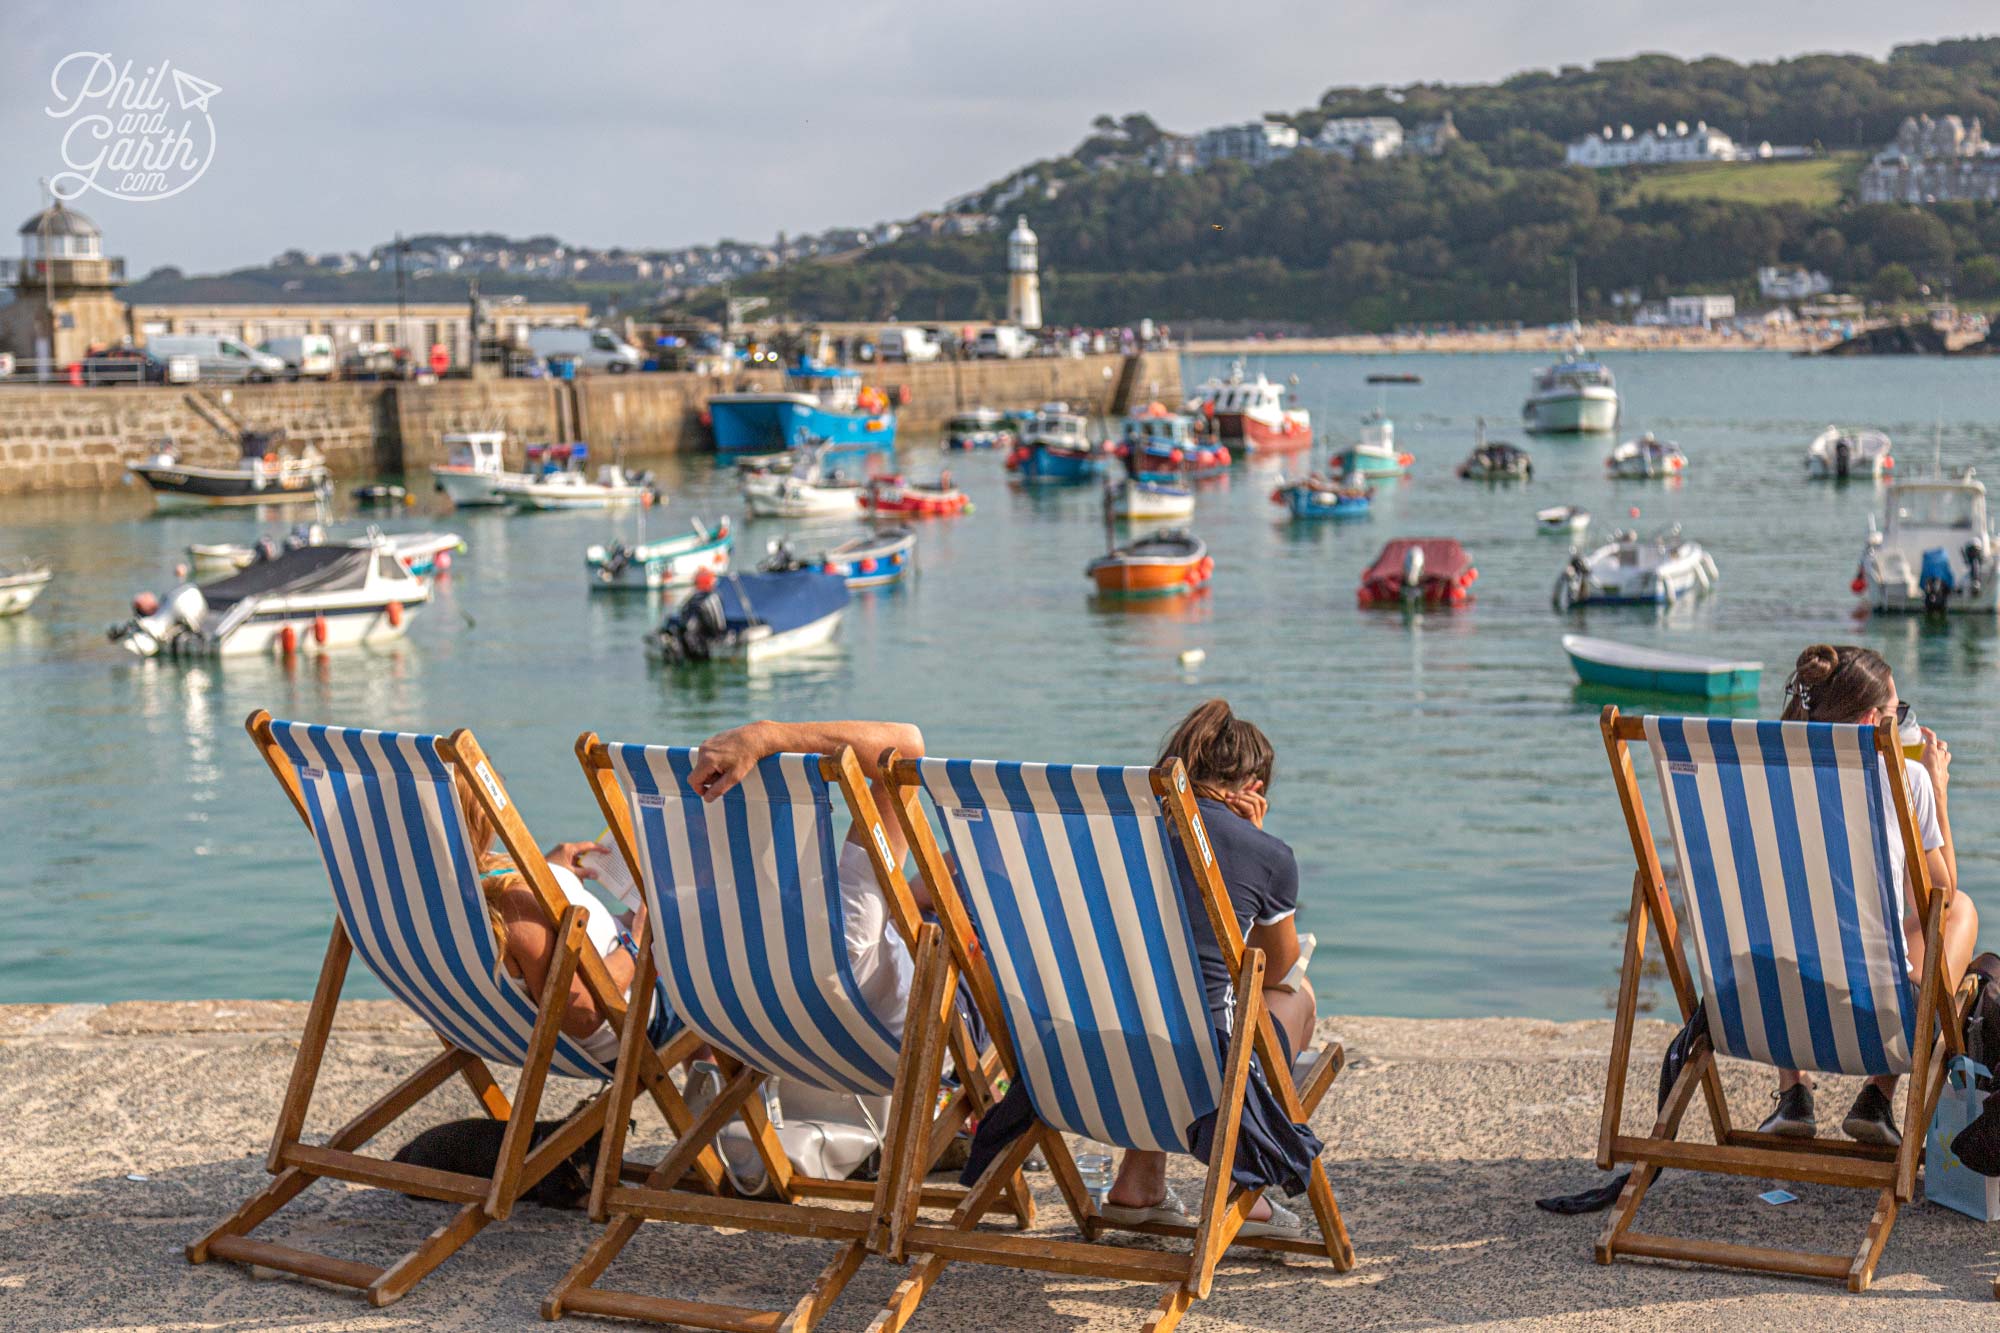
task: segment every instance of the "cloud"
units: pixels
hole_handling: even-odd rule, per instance
[[[1143,110],[1183,130],[1311,104],[1331,84],[1475,80],[1648,50],[1762,59],[1810,47],[1882,54],[1894,43],[1991,25],[1989,0],[1940,0],[1923,11],[1928,34],[1861,0],[1758,6],[1695,0],[1669,7],[1638,0],[1354,0],[1344,3],[1160,1],[1143,6],[1039,0],[980,6],[863,0],[840,6],[784,0],[734,7],[605,1],[575,10],[515,1],[451,7],[370,2],[299,9],[221,0],[199,6],[31,1],[13,7],[0,69],[0,186],[24,217],[35,207],[34,180],[54,170],[57,133],[43,111],[53,64],[74,49],[106,50],[144,64],[166,59],[216,85],[217,161],[186,195],[149,205],[79,200],[137,272],[165,262],[204,272],[259,262],[282,249],[356,249],[402,231],[480,229],[640,247],[804,231],[907,215],[1075,144],[1095,114]]]

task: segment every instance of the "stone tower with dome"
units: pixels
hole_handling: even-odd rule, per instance
[[[0,348],[22,358],[49,357],[60,366],[78,360],[93,348],[116,346],[132,335],[127,305],[116,296],[116,288],[124,282],[124,261],[103,256],[101,230],[88,217],[58,201],[27,219],[18,229],[22,249],[12,302],[0,308]]]

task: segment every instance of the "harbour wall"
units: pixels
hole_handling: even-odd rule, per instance
[[[727,378],[675,373],[587,376],[572,383],[540,380],[448,380],[436,383],[305,383],[276,385],[0,388],[0,495],[106,489],[122,483],[124,465],[150,456],[164,439],[173,439],[185,461],[200,465],[225,464],[236,456],[235,433],[241,430],[280,431],[295,445],[312,444],[343,475],[419,473],[437,459],[443,434],[470,429],[503,429],[516,461],[526,442],[584,438],[606,455],[615,443],[635,458],[708,448],[703,412],[710,395],[730,390],[778,388],[777,372],[753,372]],[[1178,353],[1151,352],[1134,355],[876,366],[865,374],[898,402],[900,439],[920,443],[936,433],[956,410],[977,405],[1016,409],[1059,398],[1091,414],[1114,414],[1153,398],[1177,403],[1182,395]]]

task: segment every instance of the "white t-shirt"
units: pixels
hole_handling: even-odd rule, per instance
[[[581,880],[564,865],[550,864],[552,877],[570,904],[584,907],[586,911],[585,925],[590,944],[602,958],[621,946],[619,939],[621,928],[615,915],[597,896],[585,888]],[[576,1043],[593,1060],[608,1066],[616,1061],[619,1042],[617,1031],[606,1021],[587,1037]]]
[[[1935,792],[1929,773],[1921,764],[1910,762],[1904,765],[1912,810],[1921,846],[1926,852],[1942,847],[1944,840],[1938,821]],[[1888,830],[1888,854],[1892,881],[1896,886],[1895,898],[1898,926],[1902,925],[1909,896],[1905,847],[1896,820],[1895,807],[1888,769],[1884,766],[1881,778],[1885,820]]]
[[[851,971],[865,1004],[896,1041],[901,1040],[913,977],[913,963],[905,941],[889,919],[887,903],[876,880],[866,847],[850,841],[844,844],[839,863],[839,888],[843,910],[844,937]]]

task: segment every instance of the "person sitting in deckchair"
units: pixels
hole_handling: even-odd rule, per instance
[[[707,801],[714,802],[745,779],[763,758],[784,753],[834,754],[849,746],[861,764],[880,809],[890,863],[900,866],[908,853],[903,831],[882,800],[877,759],[892,748],[908,759],[924,756],[924,735],[915,725],[881,721],[788,722],[758,721],[720,732],[699,745],[699,758],[688,783]],[[864,1003],[895,1040],[901,1040],[913,975],[911,953],[894,923],[869,861],[865,830],[857,822],[844,841],[838,871],[845,939],[851,971]],[[927,892],[918,879],[910,887],[920,909],[931,909]]]
[[[1879,654],[1862,646],[1814,644],[1800,654],[1787,684],[1783,721],[1898,726],[1907,713],[1888,665]],[[1950,748],[1928,728],[1922,728],[1924,744],[1920,763],[1906,766],[1910,798],[1932,889],[1948,895],[1943,942],[1946,982],[1955,989],[1973,957],[1978,924],[1976,907],[1956,886],[1956,864],[1947,806]],[[1842,1122],[1843,1132],[1856,1141],[1892,1147],[1902,1142],[1891,1111],[1897,1080],[1894,1074],[1869,1078]],[[1764,1132],[1809,1139],[1817,1134],[1812,1082],[1797,1070],[1780,1069],[1776,1111],[1759,1127]],[[1922,919],[1914,909],[1902,840],[1893,836],[1887,841],[1891,878],[1903,886],[1897,905],[1912,977],[1920,976],[1926,947]],[[1884,770],[1882,803],[1892,808]]]
[[[1162,746],[1160,764],[1178,756],[1185,767],[1239,925],[1249,945],[1263,950],[1266,958],[1264,1000],[1288,1060],[1307,1047],[1316,1021],[1316,1000],[1310,985],[1301,979],[1292,990],[1279,987],[1300,956],[1295,919],[1299,881],[1296,857],[1287,843],[1262,829],[1274,765],[1274,749],[1259,727],[1235,715],[1226,700],[1214,699],[1201,704],[1179,723]],[[1132,1223],[1151,1221],[1188,1222],[1188,1214],[1166,1183],[1166,1153],[1126,1151],[1101,1212],[1109,1220]],[[1207,1003],[1216,1028],[1227,1029],[1231,1012],[1231,977],[1198,896],[1198,881],[1187,864],[1185,850],[1175,847],[1181,885],[1188,896]],[[1299,1217],[1266,1198],[1256,1204],[1242,1235],[1299,1235]],[[1317,1153],[1301,1143],[1283,1115],[1266,1116],[1268,1133],[1306,1163]]]
[[[529,884],[505,852],[493,849],[498,832],[471,793],[466,775],[454,766],[454,782],[470,848],[477,848],[476,867],[495,937],[508,971],[523,980],[530,995],[540,995],[557,952],[557,938]],[[544,854],[555,882],[571,904],[585,908],[587,936],[620,990],[629,993],[636,971],[634,933],[643,929],[643,907],[618,915],[582,885],[580,877],[594,877],[582,854],[601,849],[597,843],[561,843]],[[561,1028],[593,1059],[608,1066],[616,1061],[619,1036],[600,1011],[580,972],[571,984],[569,1005]],[[663,1032],[668,1015],[655,1005],[653,1027]]]

